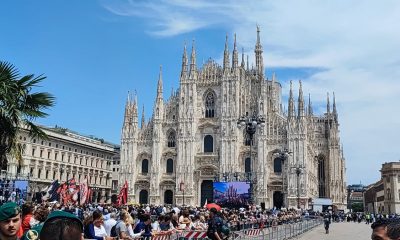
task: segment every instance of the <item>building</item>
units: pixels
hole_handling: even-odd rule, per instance
[[[384,208],[383,212],[386,214],[400,213],[400,162],[391,162],[382,164],[381,173],[381,179],[383,183],[384,187]]]
[[[231,59],[227,37],[225,44],[223,66],[210,59],[201,68],[197,68],[196,51],[193,43],[190,61],[185,46],[183,52],[180,84],[177,91],[173,91],[166,101],[163,97],[163,82],[161,68],[158,81],[157,93],[151,119],[146,122],[143,109],[141,123],[138,119],[138,102],[137,97],[128,96],[122,130],[121,145],[120,186],[126,179],[129,183],[129,197],[132,202],[159,204],[165,203],[199,205],[213,198],[212,184],[215,179],[231,180],[246,173],[251,173],[253,199],[255,203],[269,207],[299,207],[307,208],[312,199],[319,197],[332,199],[334,207],[342,209],[346,207],[345,163],[339,135],[339,121],[334,95],[332,106],[328,94],[325,114],[318,116],[314,114],[310,99],[305,103],[301,81],[296,104],[292,83],[289,91],[288,112],[284,110],[282,100],[282,87],[274,73],[268,78],[269,71],[264,69],[263,50],[260,39],[260,32],[257,26],[257,38],[255,46],[255,67],[249,67],[249,60],[242,54],[240,61],[235,37]],[[253,141],[249,141],[246,131],[237,127],[238,118],[242,116],[258,116],[265,120],[265,126],[260,126],[254,136]],[[286,149],[290,152],[289,156],[284,158],[280,154]]]
[[[119,194],[118,190],[119,185],[118,182],[120,170],[119,164],[120,166],[120,147],[118,146],[119,147],[115,147],[114,152],[115,150],[115,154],[112,158],[112,163],[111,167],[112,171],[112,177],[111,194],[113,195],[117,195]]]
[[[382,164],[381,171],[381,179],[377,182],[368,186],[368,187],[364,195],[365,210],[371,212],[383,214],[400,214],[400,162],[390,162]]]
[[[385,210],[384,205],[385,196],[384,195],[384,185],[382,180],[379,180],[379,181],[366,187],[366,189],[364,193],[364,208],[366,212],[368,212],[376,214],[380,214],[384,213]]]
[[[110,200],[112,179],[111,161],[114,154],[114,145],[104,142],[104,140],[82,135],[66,129],[58,127],[53,128],[41,127],[42,130],[48,135],[48,139],[41,139],[29,136],[28,132],[24,130],[19,134],[19,140],[24,146],[23,160],[19,165],[15,158],[8,159],[7,168],[2,170],[0,178],[5,179],[24,179],[29,181],[29,191],[31,194],[38,193],[47,187],[56,179],[64,182],[69,179],[74,178],[77,182],[87,178],[89,185],[93,191],[93,202],[106,202]],[[32,199],[36,197],[31,195]]]
[[[351,210],[354,203],[362,204],[362,205],[364,204],[363,199],[364,199],[363,196],[364,192],[367,188],[367,187],[361,184],[352,184],[354,185],[349,185],[347,188],[347,208]]]

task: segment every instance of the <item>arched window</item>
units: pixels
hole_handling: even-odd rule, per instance
[[[250,158],[246,158],[245,161],[245,172],[247,173],[251,172],[251,159]]]
[[[167,204],[173,204],[173,194],[172,190],[166,190],[164,194],[164,203]]]
[[[208,92],[205,99],[205,117],[208,118],[212,118],[214,117],[215,107],[215,98],[213,93],[212,92]]]
[[[166,173],[173,173],[173,160],[171,159],[167,159],[166,168]]]
[[[279,157],[278,157],[274,159],[274,173],[281,173],[282,171],[282,159]]]
[[[149,161],[147,159],[143,159],[142,162],[142,174],[146,174],[148,173]]]
[[[213,137],[210,135],[206,135],[204,138],[204,152],[213,152]]]
[[[143,190],[140,191],[139,196],[139,203],[142,204],[147,204],[148,202],[148,191],[143,189]]]
[[[169,132],[168,137],[168,141],[167,143],[168,147],[175,147],[176,145],[176,141],[175,130],[174,132],[173,130]]]

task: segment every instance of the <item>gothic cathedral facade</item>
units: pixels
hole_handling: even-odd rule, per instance
[[[185,47],[183,54],[179,89],[173,92],[167,101],[163,99],[163,86],[161,68],[158,81],[157,94],[151,119],[146,122],[143,109],[141,122],[139,126],[137,97],[128,97],[126,105],[121,140],[121,160],[119,180],[120,185],[128,181],[129,202],[156,204],[168,204],[200,206],[206,201],[212,200],[212,181],[233,181],[243,176],[252,183],[252,198],[255,204],[264,205],[268,208],[277,207],[294,207],[309,208],[315,198],[331,198],[334,208],[345,209],[346,198],[345,161],[340,141],[338,117],[334,94],[332,111],[328,95],[326,112],[320,116],[314,116],[310,99],[305,104],[301,82],[300,81],[296,103],[291,82],[287,110],[284,110],[282,102],[282,88],[274,74],[268,80],[264,70],[259,28],[257,28],[257,38],[255,48],[255,66],[250,68],[248,57],[246,62],[243,52],[240,65],[235,35],[234,45],[231,58],[227,39],[224,52],[223,67],[210,59],[199,69],[196,63],[196,48],[192,46],[190,62]],[[238,119],[242,116],[260,115],[266,123],[259,127],[250,142],[245,130],[238,128]]]

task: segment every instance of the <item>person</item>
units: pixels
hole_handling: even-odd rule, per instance
[[[143,233],[144,235],[144,230],[139,232],[138,234],[133,234],[135,235],[131,236],[128,229],[130,220],[130,214],[126,211],[122,211],[120,214],[120,219],[117,223],[115,227],[116,234],[119,239],[130,240],[134,238],[140,237]]]
[[[3,240],[17,240],[19,239],[18,234],[21,227],[21,222],[22,222],[21,218],[20,209],[17,204],[13,202],[3,204],[0,208],[0,239]]]
[[[42,224],[47,218],[49,214],[49,209],[43,206],[39,206],[34,212],[32,217],[31,218],[29,223],[31,227],[34,227],[35,225]]]
[[[33,212],[34,208],[31,203],[26,203],[22,205],[22,226],[23,232],[29,231],[28,230],[32,227],[30,223],[32,216],[33,218]]]
[[[384,219],[380,218],[382,219],[377,219],[371,226],[372,230],[371,239],[374,240],[390,240],[389,236],[388,238],[387,230],[388,220]]]
[[[220,230],[219,222],[220,222],[217,215],[217,209],[215,208],[211,208],[209,218],[207,232],[207,237],[211,239],[212,240],[220,240],[222,239],[220,235],[219,228]]]
[[[42,240],[83,240],[83,225],[81,221],[74,215],[70,213],[64,211],[60,211],[56,210],[49,214],[48,217],[44,223],[42,228],[39,234],[39,239]]]
[[[331,222],[331,217],[329,213],[325,213],[324,218],[324,227],[326,231],[326,234],[329,234],[329,226]]]
[[[144,233],[141,235],[146,239],[150,239],[152,236],[152,231],[150,215],[146,214],[145,214],[143,215],[142,216],[141,221],[138,223],[134,229],[134,232],[135,234],[140,233],[144,230]]]
[[[112,227],[116,225],[117,223],[116,218],[116,214],[113,212],[111,212],[108,219],[104,221],[104,227],[106,231],[107,235],[107,236],[111,236],[111,231]]]
[[[92,216],[88,218],[84,225],[84,234],[86,238],[100,240],[113,240],[114,238],[108,236],[105,229],[103,225],[104,219],[102,212],[99,210],[95,210],[92,214]]]

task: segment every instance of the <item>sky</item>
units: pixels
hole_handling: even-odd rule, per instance
[[[24,74],[44,74],[47,78],[36,91],[46,91],[56,95],[56,106],[48,111],[49,117],[37,122],[47,126],[61,126],[88,135],[94,135],[114,143],[119,143],[125,102],[129,91],[137,93],[140,109],[144,106],[146,119],[150,118],[156,94],[156,88],[160,65],[163,70],[164,98],[169,97],[172,88],[177,89],[179,85],[179,76],[183,46],[185,42],[190,46],[194,39],[199,65],[210,57],[221,63],[226,34],[229,36],[231,50],[233,36],[236,32],[239,49],[243,49],[253,63],[256,35],[256,25],[260,25],[266,73],[269,78],[275,71],[278,81],[282,82],[285,106],[288,93],[289,80],[294,80],[294,89],[298,89],[298,80],[302,80],[304,94],[310,93],[315,113],[322,114],[326,107],[326,94],[335,92],[347,170],[347,183],[358,183],[369,184],[379,179],[381,163],[400,160],[400,100],[400,32],[397,27],[400,20],[400,2],[395,0],[375,1],[357,1],[349,0],[327,1],[305,0],[294,1],[191,0],[113,0],[72,1],[46,0],[33,1],[25,0],[3,0],[1,4],[0,25],[0,60],[11,62]]]

